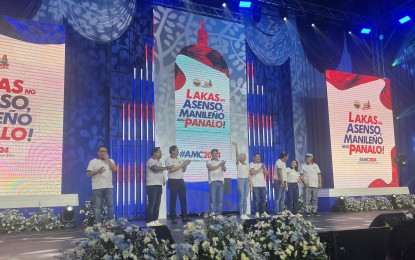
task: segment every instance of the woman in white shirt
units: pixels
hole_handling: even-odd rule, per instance
[[[236,154],[237,176],[237,188],[239,196],[239,200],[240,218],[244,220],[249,219],[250,219],[247,215],[247,202],[248,196],[250,189],[250,177],[249,166],[246,162],[246,155],[242,153],[240,154],[239,155],[238,147],[236,142],[232,142],[236,149]]]
[[[291,161],[290,167],[286,169],[287,176],[288,192],[287,210],[288,210],[294,214],[298,214],[299,194],[298,182],[302,182],[304,180],[303,179],[298,170],[298,163],[295,159]]]

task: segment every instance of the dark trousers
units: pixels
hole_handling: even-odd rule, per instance
[[[290,212],[294,214],[298,214],[299,195],[299,192],[298,183],[294,182],[296,183],[288,183],[288,198],[287,207]]]
[[[146,222],[148,223],[154,221],[158,219],[161,200],[162,190],[162,185],[149,185],[151,186],[146,186],[146,192],[148,196],[147,206],[146,213]]]
[[[186,188],[185,183],[183,179],[168,179],[168,184],[170,191],[170,218],[175,220],[176,216],[176,206],[177,196],[179,197],[181,209],[181,215],[182,219],[188,218],[187,217],[187,211],[186,192]]]
[[[259,212],[257,213],[262,214],[267,210],[265,209],[266,205],[266,187],[253,187],[254,203],[255,212]]]

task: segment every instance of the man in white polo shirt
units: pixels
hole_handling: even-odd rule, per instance
[[[275,171],[274,176],[274,182],[273,184],[275,192],[275,196],[274,211],[276,214],[280,214],[283,211],[285,207],[285,201],[287,186],[287,174],[286,163],[289,157],[289,155],[287,152],[283,151],[279,156],[279,158],[276,162],[274,167]]]
[[[265,166],[261,161],[261,157],[257,152],[253,157],[253,162],[250,163],[250,171],[254,197],[255,216],[256,218],[263,217],[269,217],[266,211],[266,190],[265,175],[268,175],[268,172]]]
[[[220,160],[218,158],[218,149],[212,149],[211,154],[211,159],[208,160],[206,164],[208,171],[209,188],[210,196],[210,212],[218,214],[221,214],[222,210],[223,193],[224,185],[224,176],[223,172],[226,172],[226,168],[225,165],[226,161]]]
[[[182,222],[185,223],[190,221],[187,217],[186,186],[184,180],[184,173],[191,160],[186,160],[181,163],[178,157],[179,153],[178,146],[174,145],[169,148],[170,157],[166,158],[165,163],[166,167],[172,166],[168,171],[168,186],[170,190],[170,217],[172,221],[172,224],[177,224],[176,215],[176,201],[178,196],[180,201]]]
[[[87,168],[87,176],[92,177],[92,188],[94,203],[94,214],[96,224],[101,223],[102,219],[101,212],[102,205],[104,200],[108,208],[108,219],[114,219],[113,192],[112,173],[116,171],[116,166],[113,160],[109,158],[108,152],[106,146],[99,146],[97,151],[98,157],[90,161]]]
[[[305,215],[309,216],[312,214],[318,216],[319,214],[317,210],[318,208],[318,190],[322,188],[322,184],[321,173],[319,166],[313,162],[313,154],[307,152],[306,157],[306,163],[302,165],[302,174],[304,178],[306,197],[305,205],[306,209]]]
[[[151,151],[151,158],[147,161],[146,166],[146,191],[148,198],[146,212],[146,218],[147,226],[158,226],[163,225],[158,221],[161,199],[162,191],[162,187],[165,183],[164,171],[169,169],[171,167],[163,167],[160,161],[162,154],[160,147],[154,147]]]

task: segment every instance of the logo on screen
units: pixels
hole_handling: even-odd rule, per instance
[[[371,107],[369,100],[366,102],[361,103],[359,100],[355,100],[353,103],[353,104],[356,109],[369,110]]]
[[[1,60],[0,63],[0,68],[4,69],[8,69],[9,65],[8,59],[7,55],[3,55]]]

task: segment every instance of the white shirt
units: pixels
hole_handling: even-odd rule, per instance
[[[249,166],[246,164],[242,164],[240,161],[237,165],[237,178],[240,179],[245,179],[249,178]]]
[[[154,171],[150,168],[155,165],[162,167],[162,163],[160,161],[153,158],[151,158],[147,161],[146,166],[146,184],[147,186],[158,185],[163,185],[164,179],[164,175],[163,171]]]
[[[302,165],[302,172],[304,175],[304,179],[308,182],[308,186],[311,187],[318,188],[318,174],[322,174],[321,173],[319,166],[315,163],[314,163],[307,165],[306,163]]]
[[[281,169],[282,171],[282,177],[285,182],[287,179],[287,175],[286,171],[287,167],[286,166],[286,162],[284,162],[280,159],[278,159],[275,164],[274,169],[276,169],[277,170],[274,174],[274,180],[279,180],[278,172],[278,169]]]
[[[300,178],[300,173],[294,169],[288,168],[287,167],[286,172],[287,176],[286,181],[290,183],[297,183],[298,181],[299,176]]]
[[[252,174],[252,186],[255,187],[266,187],[265,181],[264,177],[265,179],[264,171],[262,170],[256,174]],[[251,169],[258,170],[262,168],[262,163],[257,163],[251,162],[249,168]]]
[[[220,167],[212,171],[209,171],[208,169],[208,175],[209,183],[210,183],[214,181],[224,181],[224,176],[223,172],[222,167]],[[206,166],[210,165],[211,166],[217,166],[223,161],[216,159],[218,160],[215,160],[209,159],[206,164]]]
[[[89,162],[87,169],[87,171],[95,171],[101,168],[102,167],[104,167],[104,171],[102,173],[94,175],[92,178],[92,189],[113,188],[112,179],[112,172],[107,161],[96,158]],[[114,163],[114,162],[111,158],[111,162]]]
[[[179,169],[173,172],[168,172],[168,175],[169,179],[183,179],[184,175],[183,173],[183,169],[181,168],[179,168]],[[176,157],[177,158],[173,158],[169,156],[170,157],[166,158],[165,163],[166,166],[177,166],[181,164],[180,160]]]

